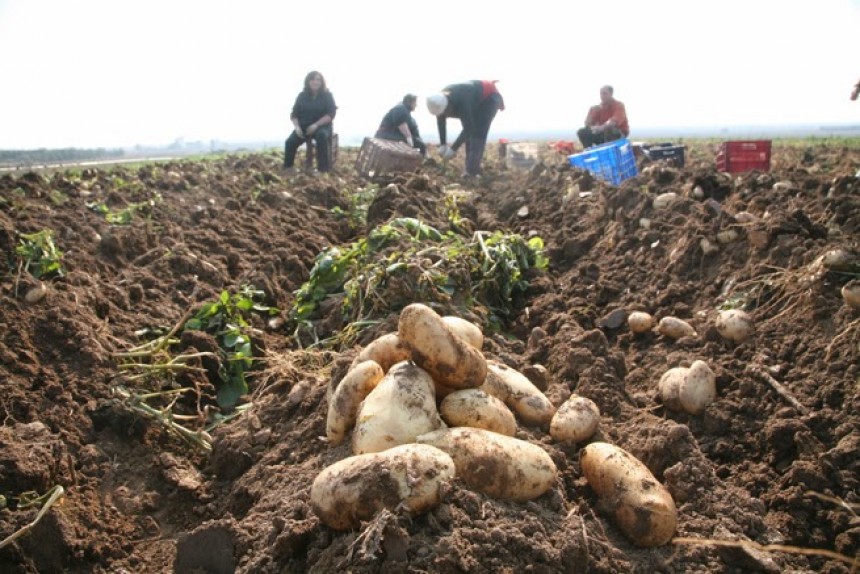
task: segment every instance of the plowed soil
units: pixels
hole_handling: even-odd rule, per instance
[[[0,175],[0,247],[6,264],[0,290],[0,492],[8,502],[0,514],[0,539],[35,519],[38,508],[24,508],[19,495],[62,485],[66,495],[28,533],[0,550],[0,571],[5,573],[94,572],[338,572],[545,573],[566,572],[851,572],[851,565],[832,553],[854,558],[860,549],[860,311],[845,304],[839,290],[858,274],[814,263],[828,249],[860,250],[860,150],[832,146],[774,147],[772,169],[729,176],[715,171],[713,147],[691,144],[684,169],[642,162],[642,174],[612,188],[549,153],[531,170],[508,169],[492,156],[481,180],[460,180],[457,168],[426,163],[417,174],[380,177],[368,227],[398,216],[414,216],[445,229],[445,194],[461,195],[461,211],[477,228],[542,236],[551,262],[548,271],[531,274],[529,292],[503,333],[487,334],[484,354],[521,370],[537,364],[546,367],[545,394],[558,406],[573,392],[594,400],[603,415],[596,439],[620,445],[644,462],[671,493],[679,509],[677,537],[797,547],[805,552],[680,543],[640,549],[623,535],[581,474],[578,451],[585,445],[554,442],[544,429],[520,425],[517,436],[544,447],[559,468],[559,480],[548,493],[528,503],[503,502],[469,490],[455,479],[436,509],[412,518],[396,508],[347,533],[323,525],[309,506],[309,486],[322,468],[349,455],[348,444],[333,448],[324,440],[328,385],[342,376],[359,347],[338,351],[300,349],[285,323],[256,319],[252,339],[258,360],[249,377],[248,409],[211,430],[213,449],[208,455],[131,409],[114,390],[163,391],[125,378],[112,354],[140,344],[140,329],[169,329],[205,302],[248,283],[265,292],[265,304],[287,311],[322,248],[353,242],[368,231],[340,214],[351,209],[349,193],[370,185],[351,168],[354,151],[344,150],[334,174],[286,176],[275,153],[129,167]],[[667,368],[705,360],[717,376],[717,399],[699,416],[669,411],[661,404],[656,383]],[[46,280],[47,295],[33,304],[24,299],[36,281],[21,269],[15,250],[21,235],[52,228],[65,273]],[[205,369],[175,379],[175,387],[193,388],[170,407],[194,430],[215,411],[213,374]],[[716,309],[746,295],[756,331],[740,345],[722,339],[713,326]],[[685,319],[698,333],[676,341],[654,333],[633,335],[624,319],[633,310]],[[124,224],[111,224],[86,204],[101,203],[115,211],[156,196],[161,197]],[[363,345],[396,324],[397,308],[359,338]],[[343,327],[335,308],[316,322],[321,336]],[[653,199],[669,191],[678,195],[669,207],[657,210]],[[204,350],[213,342],[182,337],[185,349]],[[703,238],[718,249],[705,255]]]

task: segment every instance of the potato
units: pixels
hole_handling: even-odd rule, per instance
[[[557,468],[548,454],[540,447],[525,441],[477,428],[458,427],[441,430],[418,436],[417,443],[432,445],[448,453],[454,461],[457,476],[471,489],[498,499],[517,501],[527,501],[542,495],[552,487],[557,477]]]
[[[440,413],[443,420],[450,426],[480,428],[508,436],[514,436],[517,427],[514,415],[502,401],[480,389],[465,389],[453,392],[444,398],[440,405]]]
[[[684,379],[678,390],[678,399],[683,409],[687,412],[694,415],[700,414],[716,399],[716,380],[715,375],[705,361],[697,360],[688,369]]]
[[[664,209],[668,207],[678,199],[678,195],[674,192],[668,192],[657,195],[653,200],[652,203],[654,210],[660,210]]]
[[[700,414],[716,399],[716,377],[705,361],[697,360],[689,368],[677,367],[670,369],[664,373],[659,382],[658,387],[663,402],[670,410],[684,411],[690,414]]]
[[[841,293],[846,304],[853,309],[860,309],[860,280],[852,280],[845,284],[841,289]]]
[[[401,311],[398,327],[399,335],[411,349],[412,359],[417,365],[429,372],[434,381],[444,386],[456,389],[472,388],[480,386],[486,376],[486,360],[481,352],[467,343],[452,331],[437,313],[425,305],[418,303],[409,305]]]
[[[735,343],[741,343],[747,339],[753,332],[753,327],[752,318],[744,311],[737,309],[723,310],[718,313],[715,323],[716,330],[724,338]]]
[[[549,424],[556,410],[549,400],[526,376],[505,365],[495,361],[488,361],[486,378],[481,388],[487,393],[500,399],[514,411],[526,424],[545,426]]]
[[[592,437],[598,428],[600,417],[600,410],[592,400],[574,394],[569,397],[558,409],[551,421],[550,428],[550,434],[556,441],[563,441],[582,442]]]
[[[678,339],[684,337],[695,337],[697,334],[693,327],[687,322],[677,318],[669,316],[661,318],[657,326],[657,332],[673,339]]]
[[[379,364],[385,374],[395,364],[403,361],[407,361],[411,359],[411,354],[408,346],[402,341],[397,333],[389,333],[378,338],[363,348],[359,354],[352,363],[351,368],[364,361],[368,360],[372,360]]]
[[[583,474],[606,508],[611,511],[618,526],[634,544],[644,547],[652,547],[668,543],[675,533],[677,522],[677,511],[673,500],[667,489],[657,481],[651,472],[643,463],[621,448],[604,442],[595,442],[588,445],[581,451],[580,461]]]
[[[395,447],[380,453],[364,454],[343,459],[324,469],[315,479],[310,490],[311,507],[324,523],[333,529],[342,530],[358,528],[363,520],[371,519],[382,508],[394,509],[401,505],[413,515],[432,509],[440,503],[443,484],[452,480],[455,475],[455,466],[450,456],[437,448],[428,445],[408,444]]]
[[[679,390],[681,385],[684,381],[688,370],[686,367],[676,367],[670,369],[663,374],[658,384],[658,388],[662,401],[670,410],[681,411],[683,408],[679,400]]]
[[[628,317],[628,325],[631,331],[632,332],[638,334],[644,333],[650,330],[654,327],[654,319],[649,313],[638,311],[633,311]]]
[[[367,396],[361,404],[352,438],[353,454],[362,454],[382,451],[398,445],[415,442],[417,436],[445,426],[437,413],[433,381],[428,373],[410,361],[395,364],[378,384]]]
[[[32,304],[36,303],[40,301],[46,296],[47,292],[47,288],[44,282],[40,281],[34,286],[27,290],[24,298],[26,302]]]
[[[376,361],[368,360],[360,363],[350,370],[334,391],[329,401],[327,417],[326,434],[331,444],[338,445],[343,441],[345,434],[355,423],[358,409],[361,403],[370,392],[374,389],[384,376],[382,367]]]
[[[455,316],[443,316],[442,320],[452,332],[477,350],[481,350],[483,343],[483,334],[480,328],[469,321]]]

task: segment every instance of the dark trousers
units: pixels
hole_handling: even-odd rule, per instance
[[[330,159],[330,152],[329,148],[332,134],[332,128],[331,123],[318,128],[313,136],[316,147],[316,151],[317,167],[320,172],[327,172],[331,170]],[[285,169],[293,167],[298,148],[306,142],[305,138],[301,138],[293,131],[285,141],[284,164]]]
[[[498,94],[491,94],[479,104],[475,112],[475,129],[468,135],[463,131],[451,147],[456,150],[464,141],[466,146],[466,174],[475,176],[481,174],[481,164],[485,151],[488,134],[491,124],[502,105],[502,97]]]
[[[606,143],[620,139],[625,136],[616,128],[609,128],[602,132],[594,133],[590,127],[584,127],[577,131],[578,137],[584,148],[588,148],[597,145]]]

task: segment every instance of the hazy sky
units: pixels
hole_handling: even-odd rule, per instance
[[[497,79],[508,108],[495,121],[491,134],[517,130],[570,130],[571,140],[603,83],[615,86],[615,96],[626,104],[634,137],[638,127],[781,125],[804,123],[860,124],[860,102],[848,101],[851,88],[860,78],[860,0],[680,0],[524,1],[518,2],[453,0],[332,2],[181,0],[0,0],[0,145],[1,149],[74,146],[97,147],[172,143],[176,138],[231,141],[279,140],[289,135],[289,110],[308,70],[322,71],[338,105],[336,131],[350,136],[372,135],[384,113],[408,91],[422,96],[415,116],[426,139],[436,140],[435,120],[426,110],[423,97],[452,82],[474,79]],[[457,133],[460,123],[450,120],[449,132]]]

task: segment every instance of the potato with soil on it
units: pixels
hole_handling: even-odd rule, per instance
[[[467,427],[480,428],[508,436],[514,436],[517,427],[514,415],[502,401],[480,389],[466,389],[453,392],[444,398],[440,405],[440,413],[443,419],[451,427]]]
[[[860,309],[860,280],[854,279],[845,284],[841,289],[842,296],[846,304],[853,309]]]
[[[667,489],[659,483],[648,468],[631,454],[617,446],[601,442],[595,442],[588,445],[581,451],[580,459],[583,475],[600,499],[603,507],[611,512],[619,528],[635,544],[644,548],[667,544],[675,533],[677,522],[677,511],[673,500]]]
[[[397,333],[389,333],[376,339],[363,348],[353,361],[351,368],[364,361],[372,360],[379,364],[385,374],[395,364],[403,361],[407,361],[411,359],[411,353],[408,346],[401,340]]]
[[[685,337],[696,337],[697,333],[691,325],[685,321],[671,316],[667,316],[660,319],[656,329],[659,334],[675,339],[679,339]]]
[[[411,350],[412,360],[419,366],[427,371],[435,381],[441,385],[454,389],[474,388],[480,386],[486,376],[487,368],[486,361],[482,353],[453,332],[438,314],[426,305],[415,303],[407,306],[401,311],[398,327],[398,334]]]
[[[557,441],[582,442],[592,437],[597,430],[600,420],[600,410],[591,399],[573,394],[558,409],[550,422],[550,435]]]
[[[725,339],[740,344],[750,337],[753,331],[753,326],[752,319],[749,314],[742,310],[738,309],[730,309],[719,312],[715,321],[715,327],[718,333]]]
[[[500,399],[514,411],[526,424],[544,426],[549,424],[556,410],[554,405],[550,401],[526,376],[516,370],[496,361],[488,361],[486,379],[480,388],[487,393]]]
[[[448,453],[454,461],[457,478],[462,479],[468,488],[498,499],[523,502],[539,497],[551,488],[557,478],[557,469],[550,455],[540,447],[522,440],[477,428],[458,427],[439,430],[419,436],[416,442],[434,446]]]
[[[654,320],[653,316],[645,312],[639,311],[633,311],[628,317],[628,324],[630,331],[636,334],[644,333],[650,331],[654,326]]]
[[[669,410],[682,411],[695,415],[701,414],[716,399],[716,376],[705,361],[697,360],[689,368],[677,367],[670,369],[663,374],[658,384],[658,388],[663,402]]]
[[[480,351],[483,345],[483,334],[481,329],[476,325],[462,318],[454,316],[443,316],[442,320],[454,334],[458,336],[463,340],[476,349]]]
[[[385,376],[382,367],[374,361],[368,360],[360,363],[351,369],[333,392],[328,405],[326,432],[327,437],[332,445],[337,445],[342,442],[347,431],[354,426],[360,404]]]
[[[370,520],[380,509],[387,508],[393,510],[401,505],[413,515],[432,509],[441,502],[443,485],[455,477],[455,466],[451,457],[442,451],[429,445],[408,444],[395,447],[379,453],[358,455],[341,460],[324,469],[313,482],[310,493],[310,502],[314,511],[326,525],[337,530],[357,529],[363,520]]]
[[[353,454],[361,454],[379,452],[398,445],[414,442],[417,436],[445,426],[437,411],[433,381],[428,373],[413,363],[409,362],[402,362],[393,366],[374,389],[369,393],[360,406],[352,439]]]

